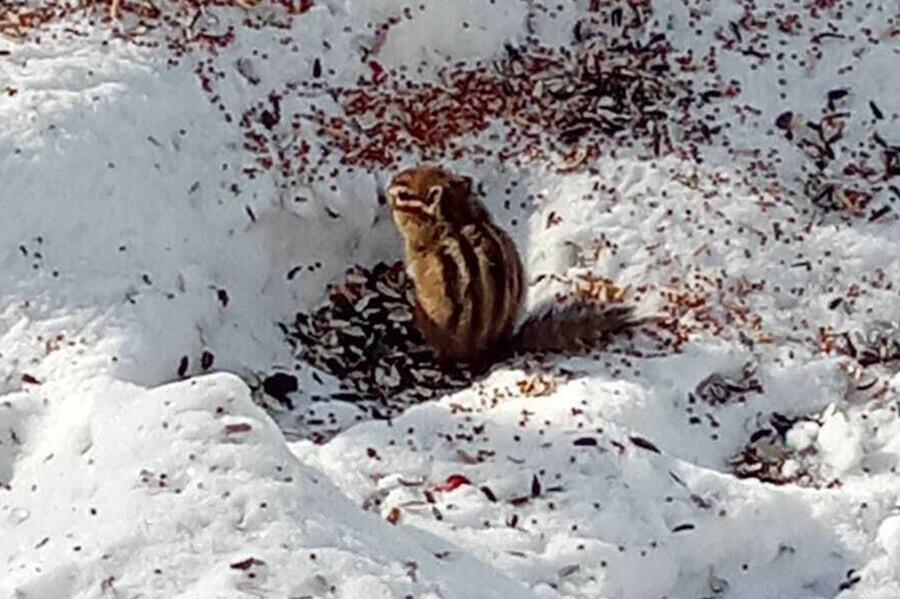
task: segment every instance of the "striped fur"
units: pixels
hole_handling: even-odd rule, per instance
[[[512,239],[494,221],[478,197],[472,193],[472,180],[435,167],[415,167],[396,175],[387,189],[387,195],[394,221],[404,240],[406,266],[416,288],[416,325],[441,359],[466,361],[475,366],[486,366],[495,359],[518,350],[576,350],[582,342],[593,342],[627,324],[627,311],[602,311],[577,308],[527,319],[522,328],[514,334],[514,328],[524,295],[524,273],[521,261]]]

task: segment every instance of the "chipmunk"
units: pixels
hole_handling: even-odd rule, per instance
[[[601,307],[590,305],[575,305],[560,311],[531,316],[519,328],[515,329],[524,294],[524,269],[517,250],[510,236],[496,224],[484,205],[472,190],[472,179],[432,166],[419,166],[400,171],[389,184],[386,194],[393,219],[404,241],[406,267],[414,286],[416,300],[414,323],[442,362],[460,361],[480,370],[500,358],[518,351],[572,351],[628,326],[631,309],[623,306]]]

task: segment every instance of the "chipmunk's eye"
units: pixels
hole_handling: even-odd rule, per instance
[[[398,203],[409,203],[415,199],[406,186],[396,185],[389,188],[387,194],[392,205]]]

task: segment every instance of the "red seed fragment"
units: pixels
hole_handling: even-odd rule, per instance
[[[224,427],[225,434],[234,434],[239,433],[248,432],[252,430],[252,426],[248,423],[232,423],[234,424],[229,424]]]
[[[433,488],[437,491],[449,492],[454,490],[462,485],[471,485],[470,479],[460,474],[453,474],[448,477],[445,483],[436,486]]]

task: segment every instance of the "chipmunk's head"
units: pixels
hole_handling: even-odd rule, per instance
[[[424,233],[433,228],[445,218],[447,203],[464,201],[472,192],[472,178],[456,175],[438,167],[426,166],[417,166],[398,173],[388,186],[386,195],[395,222],[401,233],[405,236]]]

